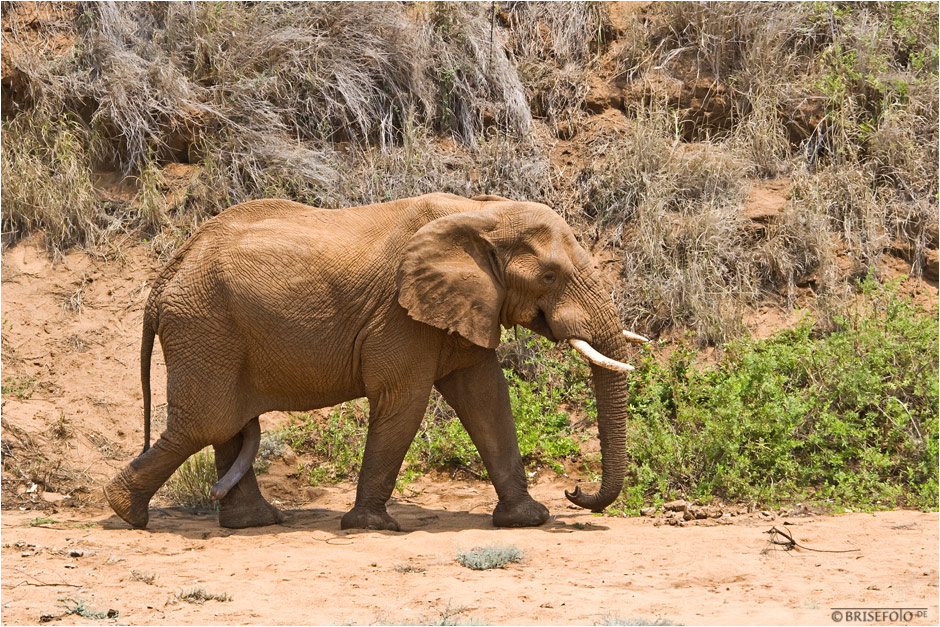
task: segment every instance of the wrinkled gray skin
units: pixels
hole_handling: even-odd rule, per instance
[[[343,516],[342,528],[399,529],[385,509],[403,460],[423,417],[432,387],[436,387],[456,412],[480,453],[500,500],[492,515],[496,526],[535,526],[546,522],[548,510],[529,496],[506,384],[495,353],[502,327],[521,325],[554,341],[582,338],[608,357],[624,361],[627,347],[615,307],[591,263],[564,220],[544,205],[486,196],[470,200],[446,194],[434,194],[376,205],[338,210],[322,210],[283,200],[260,200],[234,206],[203,225],[177,253],[155,282],[145,310],[141,358],[148,441],[150,405],[149,372],[154,335],[159,335],[167,369],[168,416],[166,432],[106,486],[105,493],[116,514],[135,527],[147,526],[149,499],[185,459],[210,443],[215,447],[222,527],[262,526],[282,521],[282,515],[261,496],[250,462],[257,449],[257,416],[268,411],[306,411],[365,396],[370,404],[368,433],[354,508]],[[597,494],[567,493],[575,504],[598,512],[619,496],[625,473],[626,375],[592,365],[603,466],[602,484]]]

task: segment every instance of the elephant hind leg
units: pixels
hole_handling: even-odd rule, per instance
[[[219,522],[220,526],[228,528],[241,528],[271,525],[283,522],[283,514],[264,499],[259,489],[254,471],[250,464],[254,457],[253,453],[247,467],[238,482],[233,485],[221,499],[220,503]],[[258,416],[249,421],[248,426],[221,445],[214,445],[217,474],[222,478],[228,476],[233,465],[238,464],[247,431],[258,429]]]
[[[113,510],[125,521],[135,527],[145,528],[149,519],[148,506],[153,495],[188,457],[202,448],[200,444],[189,441],[179,442],[165,438],[165,433],[153,446],[136,458],[105,486],[104,493]]]

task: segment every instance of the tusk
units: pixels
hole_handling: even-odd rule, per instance
[[[585,357],[590,362],[608,369],[618,371],[629,371],[634,370],[634,366],[617,361],[602,354],[595,349],[586,341],[578,339],[568,339],[571,346]]]
[[[624,336],[626,336],[627,340],[636,343],[645,343],[651,341],[645,337],[627,330],[623,330],[622,332]]]

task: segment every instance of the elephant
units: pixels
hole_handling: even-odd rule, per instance
[[[202,224],[154,280],[144,309],[141,354],[145,442],[143,452],[105,486],[105,495],[113,510],[132,527],[146,527],[151,496],[189,456],[212,444],[219,478],[211,493],[219,502],[219,525],[232,529],[281,523],[284,516],[261,495],[252,466],[260,436],[259,415],[271,411],[308,411],[367,396],[370,413],[354,507],[341,518],[341,528],[400,530],[386,508],[404,458],[424,416],[433,387],[449,402],[478,450],[499,499],[491,519],[499,527],[538,526],[548,520],[549,510],[530,496],[511,409],[508,387],[496,355],[501,329],[520,325],[555,342],[568,341],[591,362],[602,457],[602,481],[597,493],[565,492],[570,502],[600,512],[618,497],[626,474],[627,344],[647,339],[622,329],[617,309],[587,254],[564,219],[546,205],[487,195],[472,198],[436,193],[379,204],[334,210],[320,209],[286,200],[255,200],[235,205]],[[157,441],[150,447],[150,365],[155,336],[160,337],[167,373],[167,425]]]

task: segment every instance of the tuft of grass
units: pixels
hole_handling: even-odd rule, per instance
[[[164,489],[168,498],[175,504],[198,510],[210,510],[218,508],[218,503],[210,498],[211,488],[218,479],[214,456],[213,447],[207,447],[185,461],[174,473],[166,483]]]
[[[195,587],[189,590],[181,590],[177,595],[177,599],[190,603],[200,605],[211,600],[222,602],[228,602],[232,601],[232,597],[227,592],[219,593],[211,593],[202,587]]]
[[[27,524],[27,526],[33,527],[45,525],[50,525],[59,524],[59,521],[52,518],[44,517],[37,517],[30,520]]]
[[[59,597],[58,600],[61,607],[65,608],[65,615],[77,615],[85,618],[97,620],[108,618],[115,618],[119,615],[117,610],[98,611],[88,606],[86,600],[82,599],[74,599],[70,597]]]
[[[743,340],[733,343],[716,366],[696,366],[696,352],[687,347],[676,350],[665,364],[655,361],[650,350],[629,381],[630,415],[627,431],[628,477],[615,511],[633,510],[648,499],[669,500],[675,496],[775,504],[791,500],[823,502],[840,507],[871,509],[911,506],[932,510],[938,508],[938,381],[937,314],[925,312],[910,299],[869,279],[862,283],[855,307],[837,318],[835,331],[820,330],[810,317],[796,328],[766,340]]]
[[[474,547],[468,551],[458,552],[456,558],[457,563],[474,570],[485,570],[497,568],[504,568],[506,564],[522,562],[523,552],[514,545],[489,545]]]

